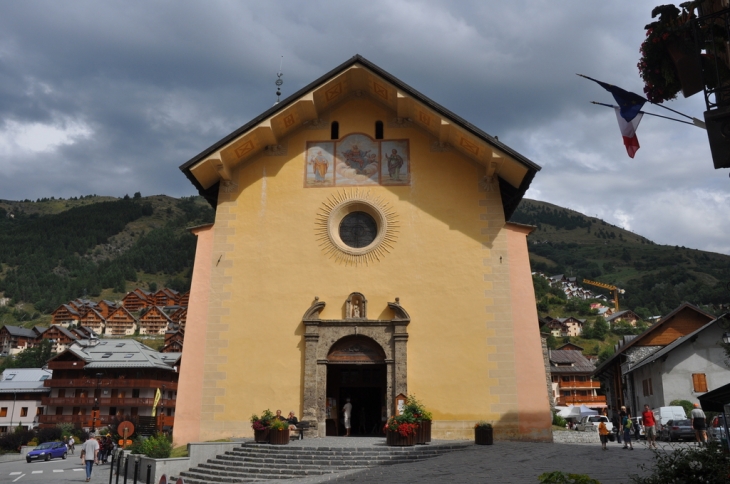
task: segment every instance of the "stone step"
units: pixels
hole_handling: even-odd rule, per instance
[[[332,465],[370,465],[387,464],[399,462],[411,462],[431,457],[418,455],[402,456],[359,457],[357,458],[351,457],[339,457],[335,456],[323,458],[299,458],[292,456],[285,458],[269,458],[243,456],[238,457],[222,455],[215,459],[208,459],[209,463],[228,465],[235,463],[245,464],[250,463],[256,464],[279,465],[289,464]]]
[[[255,468],[271,468],[273,464],[274,467],[284,469],[311,469],[316,470],[324,468],[334,470],[347,470],[355,468],[360,468],[369,467],[369,465],[360,464],[346,465],[324,465],[314,464],[278,463],[274,464],[268,463],[213,463],[212,462],[199,464],[198,468],[221,470],[243,470]]]
[[[239,483],[260,482],[264,479],[258,478],[223,478],[200,473],[193,471],[185,471],[174,477],[182,477],[187,484],[202,484],[225,483]]]

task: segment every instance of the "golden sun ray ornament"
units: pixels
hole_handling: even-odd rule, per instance
[[[397,215],[393,208],[381,197],[372,195],[370,191],[357,188],[341,190],[332,194],[322,204],[316,216],[316,226],[315,233],[318,243],[327,256],[339,263],[356,266],[361,264],[368,265],[379,261],[394,249],[399,229]],[[342,239],[340,233],[340,225],[345,217],[356,212],[363,212],[371,218],[377,228],[377,232],[370,243],[363,247],[353,247]]]

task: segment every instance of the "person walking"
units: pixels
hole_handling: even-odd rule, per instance
[[[634,450],[632,442],[632,438],[631,434],[633,430],[632,428],[633,424],[630,412],[626,412],[626,415],[622,418],[622,422],[621,424],[623,431],[624,444],[623,449],[627,449]]]
[[[621,421],[619,416],[614,409],[612,419],[611,419],[613,427],[613,431],[616,435],[616,439],[617,443],[621,444],[622,442],[622,438],[620,429],[620,425]]]
[[[644,411],[642,412],[642,416],[646,439],[648,448],[652,448],[657,449],[656,438],[656,422],[654,418],[654,415],[650,408],[648,404],[644,404]]]
[[[75,446],[75,440],[72,434],[68,439],[68,444],[69,452],[72,454],[74,454]]]
[[[351,423],[352,409],[352,405],[350,401],[350,398],[346,398],[346,403],[343,407],[344,426],[346,430],[345,436],[350,436],[351,432]]]
[[[700,445],[707,444],[706,417],[702,409],[700,408],[698,403],[695,403],[690,415],[692,420],[692,425],[695,431],[696,440]]]
[[[609,434],[609,432],[605,422],[603,421],[602,421],[599,423],[598,430],[601,444],[604,451],[607,450],[607,446]]]
[[[82,444],[80,456],[82,461],[85,463],[86,477],[86,482],[89,482],[91,478],[93,466],[98,459],[99,448],[99,444],[93,433],[90,433],[88,439]]]

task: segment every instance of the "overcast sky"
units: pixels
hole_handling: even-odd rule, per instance
[[[164,194],[179,196],[197,193],[177,166],[273,105],[276,75],[282,55],[285,97],[358,53],[542,166],[526,196],[595,215],[660,243],[698,248],[730,254],[730,219],[727,169],[714,171],[705,130],[645,115],[637,132],[641,147],[633,161],[627,156],[613,110],[589,104],[589,100],[612,103],[612,96],[598,85],[574,75],[579,72],[641,94],[643,87],[637,68],[640,44],[653,7],[664,0],[566,1],[350,1],[38,1],[0,1],[0,198],[14,200],[85,195]],[[667,103],[671,107],[702,119],[704,102],[701,94]],[[646,106],[648,113],[671,114],[660,108]]]

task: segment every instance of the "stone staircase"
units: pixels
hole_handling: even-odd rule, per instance
[[[274,479],[284,479],[322,475],[375,466],[417,462],[446,453],[466,448],[471,443],[463,442],[432,443],[424,446],[404,447],[389,447],[384,444],[384,439],[374,439],[374,444],[354,447],[318,446],[314,445],[302,446],[291,445],[277,446],[265,444],[245,443],[236,448],[180,474],[186,484],[242,483]]]

